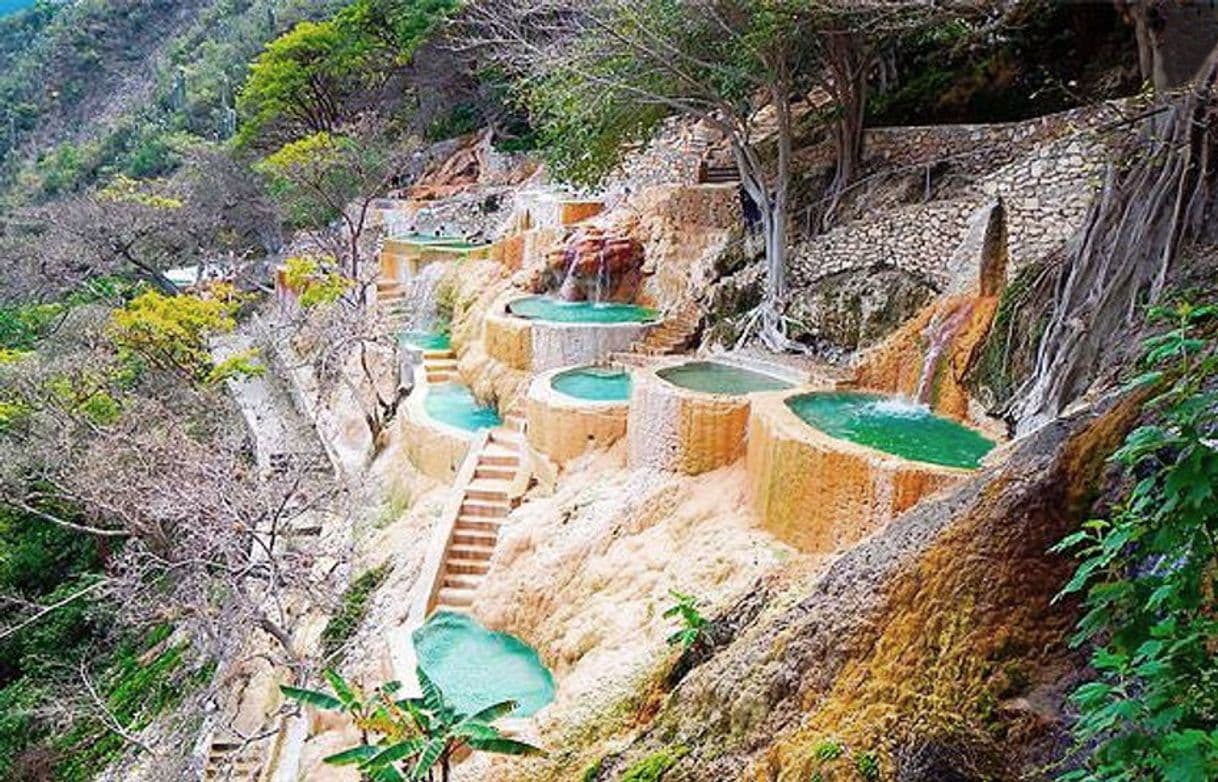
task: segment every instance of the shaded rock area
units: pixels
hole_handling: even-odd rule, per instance
[[[639,242],[629,237],[606,232],[595,226],[589,226],[575,232],[547,255],[546,269],[552,289],[565,301],[615,301],[632,302],[642,280],[643,248]]]
[[[820,279],[812,286],[791,296],[785,314],[792,320],[790,335],[794,340],[813,346],[826,346],[852,350],[871,345],[888,335],[913,316],[932,299],[936,291],[930,283],[917,275],[898,268],[883,269],[847,271]]]
[[[688,673],[664,704],[658,716],[627,750],[604,759],[596,779],[615,779],[639,760],[680,747],[672,778],[687,780],[805,780],[819,771],[825,779],[853,779],[853,759],[861,752],[875,756],[884,777],[910,780],[1046,778],[1043,763],[1062,755],[1065,740],[1061,706],[1071,682],[1061,671],[1080,669],[1081,659],[1065,645],[1076,614],[1071,606],[1050,603],[1074,565],[1046,551],[1084,517],[1103,475],[1104,459],[1116,447],[1136,416],[1137,404],[1113,399],[1051,424],[1017,443],[1004,463],[919,506],[836,561],[824,575],[787,590],[799,596],[794,604],[777,595],[727,647]],[[828,737],[845,747],[840,760],[823,763],[812,749]],[[533,774],[530,779],[571,779],[558,768],[548,776]],[[758,608],[745,600],[741,610],[756,614]]]

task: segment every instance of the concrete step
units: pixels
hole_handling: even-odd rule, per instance
[[[527,422],[526,419],[520,416],[509,414],[503,418],[504,426],[515,432],[519,433],[524,431]]]
[[[422,350],[422,356],[425,361],[430,360],[453,360],[456,358],[456,354],[451,350]]]
[[[473,592],[479,586],[483,579],[482,575],[468,574],[456,574],[447,572],[443,575],[442,582],[442,587]]]
[[[485,575],[489,570],[490,565],[488,560],[483,560],[459,558],[450,556],[445,562],[445,572],[450,574],[461,575]]]
[[[483,544],[462,544],[454,543],[449,546],[447,551],[448,556],[463,560],[471,560],[484,562],[489,560],[493,555],[494,551],[494,543],[492,540],[489,545]]]
[[[467,484],[465,492],[465,498],[475,500],[484,500],[490,502],[507,504],[509,486],[505,481],[483,478],[476,478]]]
[[[424,357],[424,366],[430,370],[455,370],[459,364],[455,358],[428,358]]]
[[[520,433],[511,431],[503,427],[496,427],[490,431],[489,439],[491,443],[504,445],[519,453],[519,447],[523,444],[523,437]]]
[[[476,525],[462,528],[455,528],[452,534],[451,541],[454,547],[488,548],[493,549],[497,542],[498,536],[498,530],[488,530]]]
[[[474,600],[475,590],[449,587],[445,586],[438,591],[436,610],[458,610],[466,608],[472,605]]]
[[[514,445],[510,447],[491,442],[484,447],[479,459],[479,465],[510,467],[517,467],[520,463],[520,452]]]
[[[493,519],[503,519],[510,513],[510,505],[505,501],[484,500],[469,498],[464,498],[461,503],[460,512],[461,516],[466,518]]]
[[[475,468],[474,475],[474,480],[484,479],[497,480],[511,482],[516,477],[516,469],[513,467],[504,467],[482,464],[481,459]]]

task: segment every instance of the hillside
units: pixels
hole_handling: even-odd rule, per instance
[[[475,0],[43,0],[0,14],[0,98],[7,113],[0,201],[0,778],[17,782],[551,782],[982,782],[1201,782],[1218,778],[1218,687],[1214,669],[1218,459],[1218,17],[1209,5],[1154,2],[708,2]]]

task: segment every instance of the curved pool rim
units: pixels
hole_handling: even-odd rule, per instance
[[[707,397],[726,397],[744,400],[756,393],[790,392],[799,388],[800,383],[773,373],[727,361],[710,358],[694,358],[679,361],[654,368],[652,372],[660,381],[684,393]],[[670,376],[683,370],[710,365],[728,369],[760,379],[764,379],[766,386],[738,392],[714,390],[706,390],[674,381]]]
[[[533,323],[542,323],[553,326],[566,327],[595,327],[602,328],[623,327],[636,327],[640,325],[655,325],[662,319],[662,315],[658,310],[640,305],[615,302],[600,304],[585,301],[577,302],[565,302],[551,295],[535,294],[516,297],[507,301],[504,306],[504,313],[509,316]],[[530,303],[544,301],[551,304],[557,313],[565,309],[573,313],[591,310],[606,313],[618,312],[633,313],[636,317],[609,318],[603,319],[557,318],[522,312],[518,308],[528,308]]]
[[[976,429],[931,411],[924,411],[918,416],[918,420],[928,420],[938,427],[951,430],[953,434],[967,434],[970,440],[984,442],[987,446],[978,452],[975,458],[966,463],[957,460],[949,461],[921,458],[922,452],[906,448],[892,449],[837,433],[808,420],[797,408],[800,402],[815,397],[834,397],[877,402],[888,401],[904,405],[908,402],[897,395],[867,390],[847,390],[826,388],[810,390],[803,389],[782,395],[783,409],[810,432],[835,442],[841,447],[859,449],[881,459],[893,459],[916,464],[943,471],[971,474],[985,465],[985,460],[1000,444]]]
[[[534,647],[515,635],[488,629],[470,615],[458,612],[439,611],[431,615],[422,626],[413,631],[410,638],[417,657],[417,663],[440,688],[447,702],[460,713],[468,715],[505,700],[517,701],[517,707],[509,716],[515,718],[531,717],[553,701],[557,688],[552,674]],[[455,653],[442,643],[447,635],[450,642],[461,637],[474,641]],[[481,658],[475,658],[478,651],[495,653]],[[508,683],[514,677],[516,682]]]
[[[633,382],[632,375],[628,368],[618,364],[597,364],[593,363],[561,368],[547,373],[546,386],[563,400],[582,405],[618,406],[628,404],[632,390]],[[574,382],[577,376],[582,374],[589,376],[599,376],[605,380],[613,379],[618,382],[619,393],[612,396],[587,396],[576,393],[580,387]]]

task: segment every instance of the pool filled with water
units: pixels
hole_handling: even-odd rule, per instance
[[[551,385],[555,390],[572,397],[592,401],[625,401],[629,399],[631,387],[630,374],[620,367],[607,367],[587,366],[564,371],[551,378]]]
[[[495,408],[480,404],[467,386],[457,383],[442,383],[428,386],[424,406],[428,415],[443,423],[469,431],[476,431],[500,425],[501,420]]]
[[[436,246],[454,249],[473,249],[484,245],[467,241],[461,237],[441,236],[427,234],[411,233],[389,237],[393,240],[416,245]]]
[[[405,331],[399,335],[400,344],[418,350],[451,350],[451,340],[450,335],[444,333],[420,331]]]
[[[796,396],[787,400],[787,405],[802,420],[829,435],[909,459],[948,467],[977,468],[982,458],[994,447],[994,443],[976,431],[933,413],[925,407],[898,398],[855,392],[819,392]]]
[[[550,296],[530,296],[512,301],[508,306],[508,310],[513,314],[524,318],[562,323],[615,323],[646,322],[657,319],[658,314],[655,310],[633,304],[609,302],[600,303],[584,301],[580,302],[569,302]]]
[[[696,361],[658,370],[657,375],[667,381],[681,387],[700,392],[717,394],[740,395],[756,392],[789,389],[792,384],[772,376],[733,365],[710,361]]]
[[[555,689],[553,677],[532,648],[512,635],[490,631],[468,615],[439,611],[412,635],[419,665],[438,686],[448,702],[460,713],[468,715],[505,700],[515,700],[518,705],[511,717],[530,717],[553,700]]]

